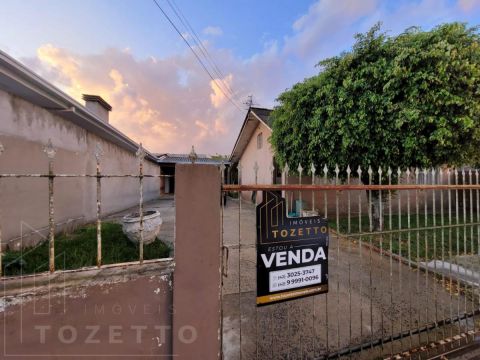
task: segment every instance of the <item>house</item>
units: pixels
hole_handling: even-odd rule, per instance
[[[275,161],[274,154],[269,139],[272,133],[272,121],[270,115],[272,110],[270,109],[255,107],[250,107],[247,112],[233,150],[230,157],[230,162],[239,169],[238,183],[243,184],[277,184],[281,183],[281,173]],[[241,194],[246,198],[252,196],[252,192],[245,192]]]
[[[139,145],[109,123],[109,114],[113,108],[98,95],[84,95],[85,105],[81,104],[0,50],[0,149],[0,174],[46,174],[49,169],[49,160],[43,150],[50,139],[57,152],[53,160],[53,171],[57,174],[96,174],[96,150],[101,147],[102,151],[100,170],[104,174],[138,174],[139,167],[136,155]],[[2,239],[3,247],[8,243],[10,247],[17,248],[35,244],[48,234],[49,215],[48,210],[48,182],[46,178],[0,178],[0,203]],[[74,225],[89,222],[96,218],[96,179],[89,177],[55,178],[54,185],[55,228],[60,231]],[[102,215],[123,210],[139,203],[139,178],[124,178],[102,178]],[[160,195],[159,177],[144,179],[144,201],[156,198]],[[144,174],[161,175],[157,157],[147,150],[144,165]]]
[[[202,154],[195,154],[192,146],[192,151],[195,158],[192,160],[192,153],[188,154],[174,154],[170,153],[160,154],[156,154],[158,163],[160,166],[162,175],[166,175],[160,179],[160,189],[162,194],[170,194],[174,193],[175,185],[175,164],[186,164],[191,163],[194,159],[195,164],[214,165],[219,166],[223,163],[227,168],[231,164],[227,161],[210,157]]]

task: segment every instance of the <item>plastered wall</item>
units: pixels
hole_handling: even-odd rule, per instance
[[[0,173],[15,173],[19,174],[38,173],[48,173],[48,158],[42,150],[50,138],[57,151],[54,161],[54,173],[94,174],[96,170],[95,148],[97,143],[101,145],[104,154],[101,160],[101,172],[107,174],[131,174],[138,173],[138,162],[134,154],[112,143],[108,142],[63,118],[6,92],[0,90],[0,141],[6,149],[0,157]],[[3,243],[15,248],[27,246],[37,242],[48,233],[48,180],[44,178],[0,179],[0,205]],[[96,178],[57,178],[54,185],[55,221],[59,225],[57,230],[62,231],[71,226],[92,221],[96,218]],[[108,214],[136,205],[139,200],[139,180],[132,178],[121,178],[117,179],[102,179],[102,214]],[[160,192],[159,178],[144,178],[144,201],[158,197]],[[144,174],[159,174],[160,170],[157,164],[145,159]]]

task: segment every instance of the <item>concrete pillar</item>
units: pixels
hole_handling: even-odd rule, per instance
[[[216,166],[206,165],[194,165],[178,164],[175,171],[176,185],[175,197],[176,215],[175,262],[173,300],[173,354],[180,359],[219,359],[221,351],[220,329],[221,305],[220,299],[221,279],[221,233],[220,210],[220,190],[221,186],[219,170]],[[194,342],[192,332],[196,335]]]

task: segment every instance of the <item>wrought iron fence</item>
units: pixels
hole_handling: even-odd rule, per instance
[[[224,337],[231,337],[232,330],[240,339],[234,350],[225,340],[223,352],[243,358],[339,358],[356,354],[361,357],[414,358],[422,353],[436,354],[472,340],[480,325],[480,197],[479,170],[470,168],[404,169],[379,168],[357,169],[355,175],[349,166],[342,172],[337,165],[332,174],[326,166],[318,177],[313,163],[306,177],[301,164],[293,175],[287,165],[283,171],[283,184],[223,184],[223,192],[239,192],[238,206],[233,200],[222,208],[224,233],[224,275],[223,298],[224,319],[238,318],[236,329],[224,325]],[[287,215],[291,217],[320,215],[328,219],[331,232],[329,272],[329,293],[262,308],[255,308],[255,257],[252,252],[256,247],[254,216],[256,200],[251,204],[249,193],[259,191],[281,192],[287,203]],[[257,180],[257,164],[253,169]],[[236,236],[228,235],[234,229]]]
[[[0,173],[0,179],[15,178],[28,178],[47,179],[48,183],[48,232],[49,254],[49,270],[51,273],[55,272],[55,245],[56,225],[54,220],[55,214],[55,179],[76,178],[89,178],[96,179],[96,265],[98,268],[102,267],[102,179],[115,178],[129,178],[138,179],[138,190],[139,200],[138,204],[140,221],[139,235],[140,233],[139,248],[139,263],[143,265],[144,259],[144,196],[144,178],[161,178],[172,177],[172,175],[152,174],[144,174],[144,161],[146,154],[141,143],[135,155],[138,162],[138,173],[124,174],[104,174],[101,170],[101,159],[104,154],[102,147],[99,143],[96,144],[95,151],[93,155],[96,160],[96,172],[93,174],[66,174],[56,173],[54,169],[54,161],[57,151],[50,139],[43,149],[48,159],[48,173],[42,173],[21,174],[9,173]],[[2,256],[3,258],[2,247],[3,243],[1,213],[0,215],[0,278],[3,274]],[[0,143],[0,156],[6,151],[4,146]]]

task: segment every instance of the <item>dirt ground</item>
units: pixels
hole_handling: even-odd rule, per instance
[[[476,305],[471,299],[458,293],[456,288],[445,285],[430,274],[417,270],[370,250],[367,243],[339,239],[331,233],[329,252],[329,293],[257,308],[255,302],[256,288],[255,211],[254,204],[229,198],[223,212],[223,244],[228,250],[224,251],[223,314],[223,350],[225,359],[307,359],[320,358],[326,354],[350,347],[353,353],[347,357],[371,359],[388,357],[393,354],[443,339],[468,330],[473,330],[477,319],[462,320],[453,324],[432,329],[419,335],[411,335],[408,330],[415,331],[425,325],[470,312]],[[398,341],[384,343],[369,350],[368,342],[404,332],[405,336]],[[354,354],[354,347],[362,344],[364,350]]]

